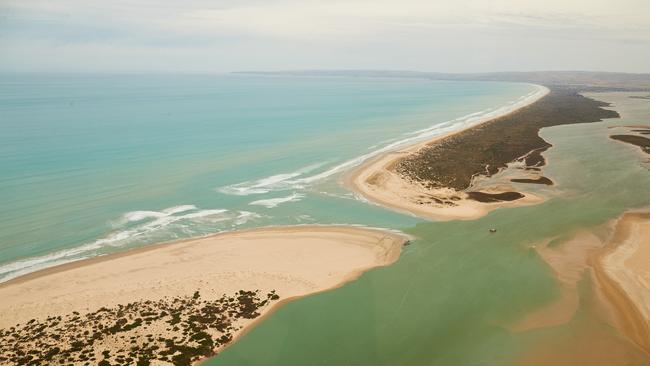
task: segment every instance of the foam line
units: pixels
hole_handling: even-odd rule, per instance
[[[264,199],[255,201],[249,203],[249,205],[258,205],[263,206],[269,208],[273,208],[282,203],[289,202],[293,202],[300,201],[304,196],[304,194],[297,193],[293,193],[293,194],[285,197],[281,197],[268,199]]]
[[[127,245],[134,239],[148,234],[160,232],[174,223],[179,222],[196,225],[207,220],[207,223],[212,224],[219,222],[232,221],[232,226],[237,226],[260,217],[257,213],[245,211],[231,212],[225,209],[209,209],[201,210],[192,205],[173,206],[160,211],[134,211],[125,213],[119,221],[122,228],[104,237],[80,246],[58,251],[45,255],[11,262],[0,266],[0,282],[4,282],[12,278],[41,269],[90,257],[97,255],[97,251],[109,247],[119,247]]]
[[[344,162],[314,175],[303,177],[303,175],[320,167],[322,163],[307,166],[291,173],[279,174],[253,181],[247,181],[224,187],[218,188],[219,192],[227,194],[242,195],[261,194],[275,191],[296,190],[304,189],[308,185],[358,165],[367,160],[380,154],[388,152],[438,136],[472,126],[508,113],[537,99],[544,95],[548,90],[544,87],[535,85],[536,90],[509,102],[499,108],[490,108],[480,111],[471,113],[461,117],[434,125],[428,128],[408,133],[406,138],[392,142],[382,147]]]

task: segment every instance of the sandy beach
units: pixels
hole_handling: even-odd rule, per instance
[[[345,179],[345,184],[366,199],[389,209],[427,219],[440,221],[453,220],[471,220],[486,215],[489,211],[501,207],[516,206],[542,202],[543,198],[528,193],[522,198],[515,201],[483,202],[469,199],[465,193],[449,188],[428,188],[418,182],[406,179],[394,169],[395,164],[402,158],[418,151],[423,145],[430,144],[445,138],[444,136],[410,148],[385,154],[364,164]],[[496,194],[512,190],[511,186],[503,185],[497,185],[485,192]]]
[[[599,122],[607,118],[619,118],[617,111],[605,109],[610,104],[580,95],[574,90],[540,87],[539,91],[503,110],[498,115],[478,121],[468,128],[380,156],[362,165],[344,179],[344,183],[365,199],[395,210],[432,220],[468,220],[480,217],[497,208],[537,204],[546,200],[543,193],[530,189],[534,186],[551,186],[555,183],[543,174],[542,167],[547,163],[542,153],[553,146],[538,135],[541,128],[562,125]]]
[[[426,186],[420,182],[408,178],[396,171],[395,166],[406,157],[412,156],[432,145],[442,143],[446,140],[463,132],[517,111],[538,101],[549,93],[549,89],[540,86],[540,91],[510,108],[504,110],[501,114],[477,121],[474,125],[464,129],[436,137],[393,152],[388,152],[366,162],[344,177],[344,184],[369,201],[394,210],[423,218],[435,220],[475,219],[498,207],[515,206],[539,203],[543,198],[530,194],[524,194],[516,200],[500,200],[492,202],[482,202],[469,198],[467,194],[450,187],[434,188]],[[507,182],[492,182],[488,188],[481,191],[484,193],[496,195],[512,191],[513,187]],[[534,179],[539,178],[535,172],[527,172],[527,178]]]
[[[597,276],[601,279],[602,289],[621,315],[620,320],[623,331],[636,343],[650,353],[650,213],[629,212],[623,215],[616,223],[614,235],[606,250],[597,263]]]
[[[365,270],[397,261],[406,236],[376,229],[336,226],[297,226],[268,228],[228,233],[162,244],[58,266],[20,277],[0,285],[0,327],[3,346],[0,355],[5,361],[23,357],[14,350],[58,349],[53,355],[34,354],[31,358],[40,357],[53,362],[62,359],[78,364],[103,360],[105,350],[112,362],[127,364],[148,353],[162,354],[163,359],[180,364],[185,361],[192,362],[211,354],[207,349],[217,350],[235,338],[259,317],[267,313],[283,301],[336,287],[356,278]],[[196,314],[212,314],[220,309],[222,317],[198,322],[204,326],[197,328]],[[87,335],[80,344],[79,334]],[[184,359],[179,358],[183,350],[187,351]]]

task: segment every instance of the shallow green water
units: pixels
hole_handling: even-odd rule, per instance
[[[366,273],[360,279],[341,288],[292,302],[284,306],[219,356],[207,362],[208,365],[502,365],[511,363],[540,341],[569,338],[583,322],[577,318],[587,316],[580,310],[574,321],[562,326],[532,332],[512,333],[507,329],[525,314],[553,301],[559,294],[559,287],[551,272],[530,246],[544,238],[565,236],[578,228],[600,225],[618,216],[626,209],[650,206],[650,173],[645,158],[637,148],[610,140],[608,126],[650,122],[650,103],[613,94],[597,96],[613,103],[623,118],[608,120],[603,123],[561,126],[542,130],[541,135],[555,146],[545,153],[549,163],[544,172],[557,183],[549,200],[537,206],[498,210],[479,220],[462,222],[422,223],[404,230],[420,238],[406,248],[397,264]],[[488,228],[499,228],[497,233],[489,235]]]

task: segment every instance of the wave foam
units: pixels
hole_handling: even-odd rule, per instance
[[[121,228],[106,236],[89,243],[73,248],[62,250],[45,255],[11,262],[0,266],[0,283],[33,271],[98,255],[97,252],[108,247],[120,247],[128,245],[135,240],[151,234],[161,238],[155,241],[168,240],[178,237],[172,230],[165,233],[164,229],[169,228],[173,224],[177,223],[179,227],[171,227],[196,236],[196,232],[182,230],[185,228],[200,225],[214,229],[214,223],[231,221],[233,226],[241,225],[260,216],[256,213],[245,211],[239,211],[231,212],[225,209],[209,209],[201,210],[192,204],[172,207],[159,211],[134,211],[124,214],[118,224]]]
[[[467,128],[508,113],[530,103],[546,94],[549,89],[535,84],[536,90],[510,101],[498,108],[490,108],[480,111],[471,113],[455,119],[436,124],[430,127],[406,134],[406,138],[391,142],[382,147],[344,162],[314,175],[302,177],[305,173],[311,172],[324,164],[322,163],[307,166],[291,173],[279,174],[253,181],[247,181],[216,189],[222,193],[234,195],[247,195],[268,193],[274,191],[280,191],[304,189],[308,185],[358,165],[367,160],[380,154],[392,151],[413,144],[465,128]]]
[[[249,205],[258,205],[263,206],[269,208],[273,208],[282,203],[289,202],[293,202],[300,201],[304,196],[304,194],[297,193],[293,193],[293,194],[289,196],[269,199],[265,199],[254,201],[249,203]]]
[[[134,211],[124,214],[116,226],[123,228],[91,243],[41,256],[12,262],[0,266],[0,282],[40,269],[97,255],[96,252],[107,246],[117,247],[126,245],[134,239],[159,231],[175,223],[190,223],[199,224],[203,222],[210,224],[222,221],[232,221],[232,226],[241,225],[252,219],[259,218],[258,214],[246,211],[235,213],[222,209],[199,210],[195,205],[180,205],[157,211]],[[309,176],[303,176],[321,167],[326,163],[313,164],[289,173],[278,174],[252,181],[248,181],[218,188],[219,193],[244,196],[254,194],[261,194],[276,191],[302,189],[308,185],[360,164],[364,161],[380,154],[464,128],[472,126],[504,114],[530,103],[546,94],[548,89],[537,85],[537,90],[511,101],[500,107],[476,112],[420,130],[406,134],[407,138],[385,142],[387,145],[337,165],[317,174]],[[300,200],[304,195],[295,193],[290,196],[270,199],[253,201],[250,205],[261,205],[267,207],[274,207],[281,203]],[[132,226],[124,229],[124,225]],[[355,195],[355,199],[362,199]]]
[[[271,191],[283,190],[297,188],[295,184],[295,180],[292,179],[314,170],[324,165],[326,163],[322,162],[303,167],[293,172],[274,175],[253,181],[247,181],[223,187],[217,188],[217,191],[226,194],[244,196],[254,194],[260,194],[267,193]]]

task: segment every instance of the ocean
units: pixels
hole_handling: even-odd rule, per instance
[[[341,223],[400,229],[416,237],[394,265],[366,272],[357,280],[337,289],[290,301],[205,365],[517,365],[524,355],[543,355],[542,364],[552,363],[553,354],[584,339],[633,356],[640,351],[624,339],[598,312],[591,277],[585,274],[575,290],[579,299],[574,315],[564,324],[518,332],[513,325],[562,297],[562,285],[534,247],[549,238],[561,245],[578,231],[599,228],[628,209],[650,207],[650,177],[646,159],[636,147],[610,140],[608,127],[643,123],[650,115],[650,103],[615,93],[596,96],[612,102],[623,118],[590,124],[568,125],[543,129],[539,134],[554,146],[544,153],[548,161],[543,173],[557,183],[551,187],[522,186],[549,199],[539,205],[497,210],[475,221],[427,222],[364,202],[339,184],[341,175],[359,162],[385,150],[466,126],[515,104],[538,89],[534,85],[490,82],[447,82],[416,79],[285,77],[226,75],[0,75],[0,280],[4,280],[47,266],[157,242],[236,229],[282,224]]]
[[[450,82],[415,79],[284,77],[233,75],[120,75],[4,74],[0,76],[0,240],[0,282],[45,267],[153,243],[243,228],[286,224],[339,223],[398,228],[411,226],[420,220],[391,212],[363,202],[337,183],[342,172],[383,151],[466,126],[515,103],[538,89],[533,85],[495,82]]]

